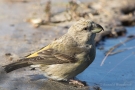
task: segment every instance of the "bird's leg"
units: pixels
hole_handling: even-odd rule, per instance
[[[69,84],[72,84],[76,86],[80,86],[81,87],[86,86],[86,82],[83,82],[78,80],[70,79],[69,82]]]

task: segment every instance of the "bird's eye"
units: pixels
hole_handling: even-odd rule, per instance
[[[86,27],[82,30],[88,30],[88,27]]]

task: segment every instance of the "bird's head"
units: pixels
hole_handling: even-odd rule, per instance
[[[89,20],[82,19],[80,20],[69,28],[68,33],[69,35],[70,33],[70,37],[71,35],[74,39],[75,40],[80,43],[83,44],[94,42],[92,41],[95,39],[96,33],[98,33],[102,31],[103,30],[104,30],[102,26],[94,22]]]

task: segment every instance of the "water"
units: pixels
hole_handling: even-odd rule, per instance
[[[135,27],[127,27],[127,35],[123,37],[120,37],[116,39],[107,39],[104,43],[104,50],[101,50],[97,49],[97,53],[96,57],[94,61],[84,72],[77,76],[80,80],[82,80],[86,81],[88,85],[97,85],[101,87],[102,89],[103,90],[134,90],[135,86],[135,69],[134,71],[135,65],[135,48],[130,50],[127,50],[123,52],[110,56],[109,55],[105,61],[105,62],[101,67],[100,65],[105,55],[104,56],[105,51],[112,47],[113,46],[127,39],[127,37],[126,36],[135,34]],[[119,50],[135,46],[135,39],[124,44],[120,47],[115,50]]]

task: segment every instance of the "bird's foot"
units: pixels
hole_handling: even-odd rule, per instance
[[[83,82],[78,80],[70,79],[69,82],[69,84],[74,84],[72,85],[79,87],[77,86],[82,87],[86,86],[86,82]]]

